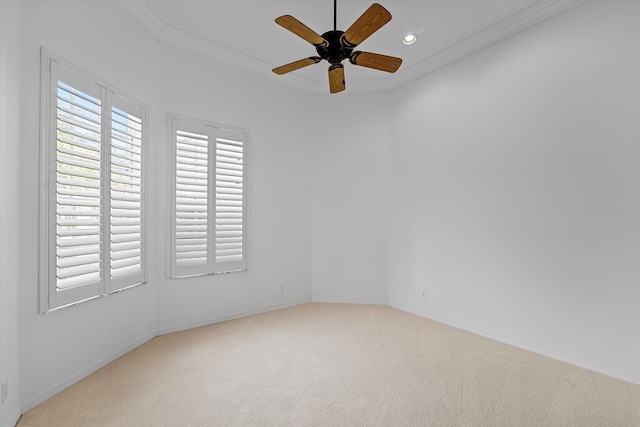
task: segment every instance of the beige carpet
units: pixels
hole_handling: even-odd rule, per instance
[[[157,337],[23,415],[20,426],[303,426],[640,426],[640,387],[480,337],[385,306],[312,303],[178,333]]]

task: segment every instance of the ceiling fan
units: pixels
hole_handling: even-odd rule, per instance
[[[325,59],[331,64],[328,71],[330,92],[335,93],[345,90],[344,69],[342,61],[348,58],[352,64],[383,71],[393,73],[399,68],[402,62],[401,58],[360,51],[354,51],[354,48],[391,20],[392,16],[384,7],[376,3],[372,4],[346,31],[336,30],[337,0],[334,0],[334,29],[319,35],[294,17],[289,15],[281,16],[275,19],[276,23],[314,45],[319,56],[308,57],[273,69],[274,74],[282,75],[319,62]]]

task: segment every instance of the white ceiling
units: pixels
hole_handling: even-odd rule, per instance
[[[325,61],[282,76],[271,73],[272,68],[307,57],[316,55],[315,47],[276,24],[273,19],[286,14],[293,16],[320,34],[333,29],[333,0],[119,0],[120,4],[157,40],[215,59],[311,93],[328,93],[327,72],[328,65]],[[436,0],[422,1],[400,0],[377,0],[393,15],[392,20],[360,45],[358,49],[403,58],[403,64],[394,75],[349,64],[344,65],[347,91],[380,91],[393,89],[464,56],[582,2],[584,0]],[[375,1],[369,0],[338,0],[337,23],[338,30],[345,30]],[[410,31],[419,35],[418,42],[411,46],[401,44],[402,36]]]

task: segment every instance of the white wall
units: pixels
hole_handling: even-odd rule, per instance
[[[20,414],[19,392],[20,388],[19,380],[18,293],[19,278],[15,266],[19,259],[16,249],[20,241],[19,231],[15,226],[20,216],[18,207],[20,199],[16,182],[20,175],[20,170],[14,159],[18,157],[21,142],[20,133],[20,111],[21,107],[20,96],[21,64],[20,60],[21,48],[20,28],[21,18],[21,7],[19,2],[1,1],[0,6],[0,372],[1,383],[8,385],[8,395],[6,401],[0,406],[0,426],[14,425]]]
[[[22,180],[19,189],[19,215],[11,225],[20,232],[18,250],[16,254],[20,287],[19,301],[21,410],[26,410],[131,348],[160,333],[187,328],[229,318],[311,300],[310,262],[311,176],[309,169],[309,148],[314,131],[308,135],[307,117],[315,116],[315,108],[307,95],[198,56],[157,43],[115,2],[66,2],[34,1],[23,3],[22,95],[24,100],[17,176]],[[138,288],[45,315],[38,314],[38,272],[33,266],[38,246],[38,206],[39,182],[37,160],[39,153],[39,53],[40,45],[149,105],[150,134],[149,207],[149,283]],[[249,152],[249,271],[241,273],[174,280],[165,279],[168,196],[168,144],[165,125],[167,111],[250,129]],[[63,18],[76,26],[60,26]]]
[[[387,304],[388,222],[388,204],[390,187],[388,181],[390,132],[387,101],[388,97],[386,93],[354,94],[344,92],[336,95],[319,96],[313,100],[321,107],[321,114],[314,120],[321,125],[319,132],[320,138],[313,147],[313,157],[312,270],[313,301]]]
[[[156,334],[309,300],[378,303],[393,305],[640,383],[640,291],[638,287],[640,244],[638,182],[640,92],[637,18],[640,4],[629,2],[588,2],[391,93],[311,96],[156,42],[114,2],[2,2],[2,118],[1,292],[2,381],[10,380],[10,400],[2,408],[3,423],[18,408],[24,411],[117,355]],[[151,155],[149,285],[46,315],[37,314],[38,271],[33,267],[38,248],[39,140],[39,46],[45,47],[150,105]],[[239,274],[167,280],[164,267],[168,201],[168,150],[165,121],[167,111],[250,129],[249,271]],[[77,28],[59,25],[63,18],[74,17]],[[19,105],[19,113],[4,110],[8,104]]]
[[[162,45],[160,55],[163,59],[159,68],[161,79],[161,115],[170,112],[249,130],[248,151],[248,176],[249,194],[248,217],[248,270],[240,273],[168,280],[158,275],[158,327],[160,332],[173,331],[294,304],[311,301],[310,263],[311,259],[311,182],[309,170],[309,151],[315,132],[309,128],[309,118],[317,111],[312,96],[199,56]],[[167,174],[155,195],[165,206],[158,212],[169,212],[169,183]],[[157,143],[158,162],[168,168],[169,147],[167,137]],[[167,231],[168,216],[161,213],[162,224],[156,230]],[[158,255],[158,267],[164,260]]]
[[[631,381],[640,382],[640,199],[638,195],[640,180],[640,2],[587,2],[395,91],[392,98],[391,186],[394,190],[391,204],[389,298],[392,305]]]
[[[19,216],[11,225],[19,234],[16,256],[17,277],[19,286],[18,316],[20,339],[20,405],[24,411],[81,378],[121,354],[155,335],[155,286],[153,282],[135,289],[44,315],[38,313],[38,218],[40,183],[39,166],[40,46],[45,48],[111,84],[122,91],[153,105],[156,97],[158,81],[155,71],[157,45],[116,2],[35,1],[21,3],[23,21],[21,78],[19,88],[22,98],[18,157],[11,160],[16,163],[20,184],[16,186],[17,178],[12,184],[19,192]],[[149,115],[153,128],[162,123],[153,109]],[[151,145],[160,133],[151,131]],[[150,175],[158,174],[158,168],[151,167]],[[151,237],[151,245],[158,243]]]

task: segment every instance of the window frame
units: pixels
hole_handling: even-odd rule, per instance
[[[116,88],[46,49],[41,47],[40,128],[40,185],[39,258],[38,266],[39,276],[39,312],[44,314],[142,285],[147,283],[148,265],[147,201],[148,171],[149,109],[146,104]],[[101,239],[99,252],[101,276],[97,282],[61,290],[57,288],[56,277],[57,253],[56,248],[57,184],[57,108],[52,104],[58,95],[59,68],[65,68],[66,80],[74,80],[73,88],[83,91],[89,86],[97,87],[100,93],[100,137],[101,143],[100,160],[100,193],[101,197],[100,218],[100,233]],[[117,277],[111,277],[111,249],[112,239],[108,233],[111,229],[111,176],[106,176],[111,170],[111,138],[113,122],[112,113],[114,108],[132,115],[131,111],[123,111],[122,104],[133,106],[133,110],[139,109],[141,122],[140,193],[140,268],[139,279],[132,283]]]
[[[170,193],[168,199],[170,205],[166,211],[169,215],[166,257],[166,278],[171,279],[176,279],[243,272],[249,270],[249,253],[248,246],[249,234],[248,225],[250,197],[249,198],[248,159],[250,131],[244,128],[222,124],[169,112],[167,116],[167,138],[170,151],[169,160],[169,185]],[[202,132],[202,128],[208,128],[207,135],[210,141],[214,141],[212,155],[208,156],[208,168],[214,168],[213,177],[208,179],[208,226],[213,223],[214,231],[208,235],[213,235],[213,240],[207,250],[208,263],[200,268],[179,268],[176,264],[176,222],[177,150],[177,130],[183,131]],[[215,215],[216,211],[215,198],[216,194],[215,187],[215,158],[218,134],[238,133],[243,135],[242,213],[242,256],[241,267],[217,272],[217,265],[215,261]],[[178,129],[178,123],[186,127]]]

